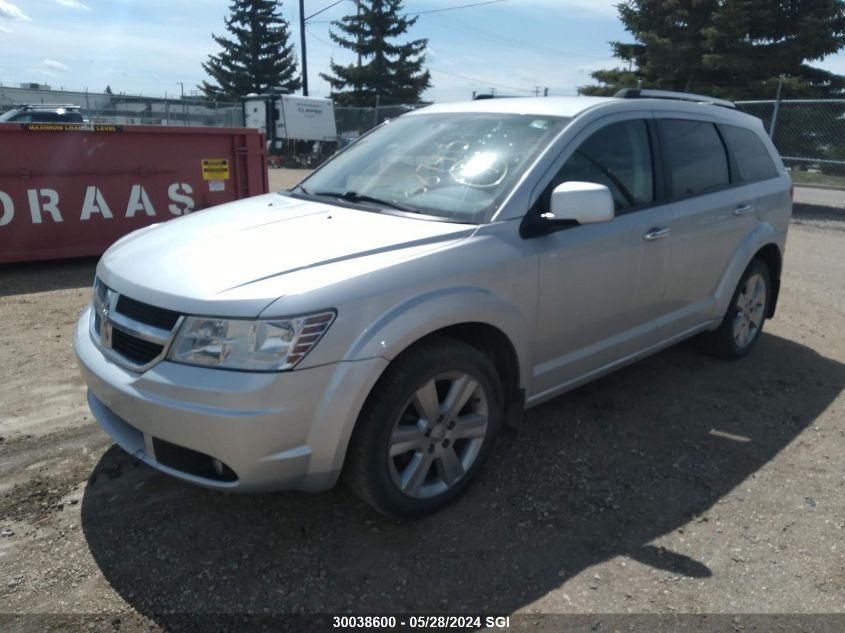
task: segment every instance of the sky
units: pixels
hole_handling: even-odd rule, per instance
[[[102,92],[108,85],[116,93],[170,96],[196,93],[198,84],[206,77],[200,63],[219,51],[210,34],[222,34],[230,0],[0,0],[0,84],[16,86],[22,82],[37,82],[57,88]],[[499,0],[488,4],[452,9],[485,0],[404,0],[407,13],[423,12],[407,36],[428,39],[426,58],[433,85],[424,96],[426,100],[443,102],[469,99],[474,91],[527,96],[548,87],[551,95],[575,95],[578,86],[589,83],[592,70],[616,67],[608,42],[612,40],[630,41],[613,7],[620,0]],[[331,21],[355,10],[354,0],[345,0],[308,21],[306,37],[310,95],[328,97],[329,85],[318,74],[327,71],[331,59],[341,63],[353,62],[353,54],[330,43]],[[282,0],[282,14],[289,22],[299,58],[299,0]],[[845,53],[840,53],[814,65],[845,75]],[[310,17],[335,0],[305,0],[305,14]]]

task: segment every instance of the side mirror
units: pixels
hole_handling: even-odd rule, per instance
[[[560,184],[552,192],[549,212],[540,214],[530,213],[526,215],[520,227],[520,234],[524,239],[547,234],[564,228],[593,223],[609,222],[615,218],[613,197],[609,189],[603,185],[589,182],[571,181]]]
[[[615,218],[613,197],[608,187],[596,183],[574,181],[563,183],[554,189],[551,198],[551,214],[545,214],[545,220],[556,221],[572,221],[582,224],[609,222]]]

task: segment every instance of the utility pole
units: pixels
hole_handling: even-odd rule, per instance
[[[304,0],[299,0],[300,24],[301,51],[302,61],[302,78],[303,96],[309,96],[308,87],[307,59],[305,23]]]
[[[180,85],[181,93],[180,99],[182,103],[183,117],[182,125],[187,125],[187,112],[186,105],[184,99],[184,82],[175,82]]]
[[[780,76],[778,82],[775,105],[774,105],[773,114],[769,131],[770,139],[774,139],[775,132],[781,103],[781,97],[784,80],[784,76]]]

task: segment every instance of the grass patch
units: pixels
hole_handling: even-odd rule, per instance
[[[814,172],[800,171],[789,172],[795,185],[823,185],[845,189],[845,176],[837,176]]]

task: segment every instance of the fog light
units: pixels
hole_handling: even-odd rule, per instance
[[[219,459],[212,458],[212,466],[214,470],[217,475],[222,477],[224,473],[223,472],[223,464]]]

